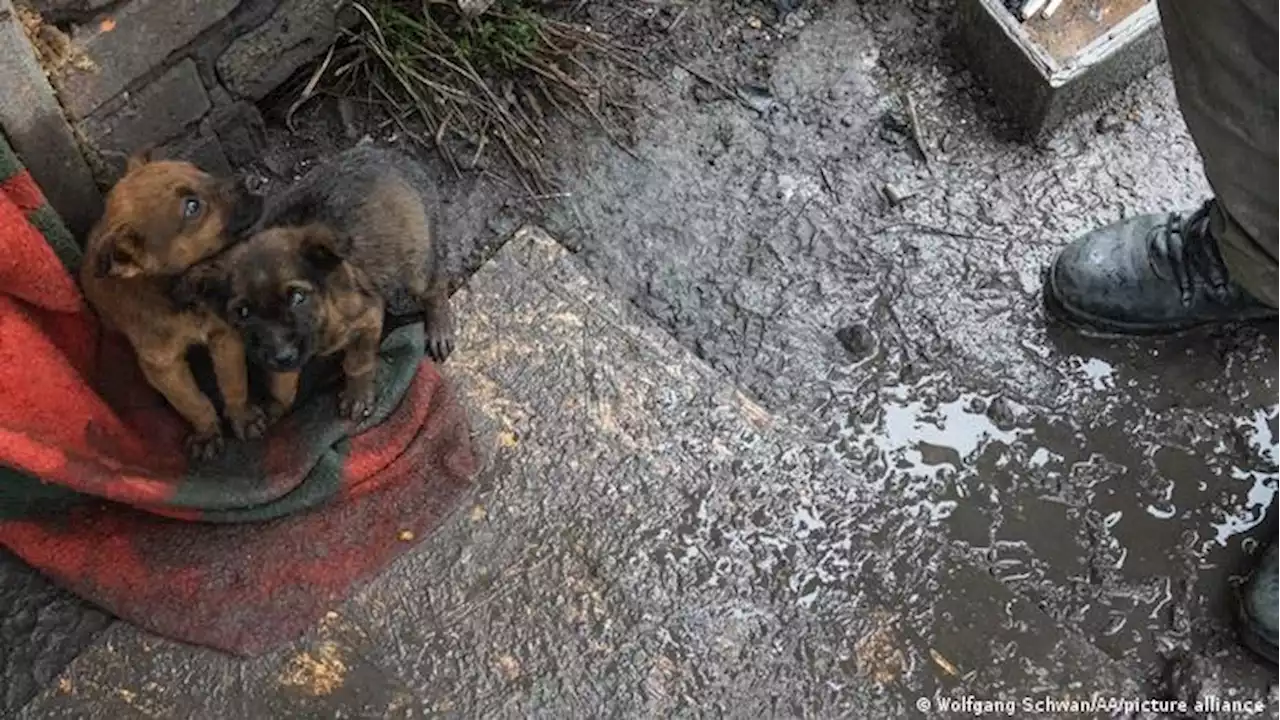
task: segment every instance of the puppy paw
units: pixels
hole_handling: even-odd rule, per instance
[[[369,417],[372,413],[376,395],[374,385],[371,378],[367,380],[354,381],[349,378],[346,386],[339,398],[339,412],[342,417],[353,420],[359,420]]]
[[[454,350],[455,344],[455,334],[451,325],[443,328],[433,327],[427,327],[426,350],[434,362],[444,363]]]
[[[195,432],[188,436],[185,444],[189,459],[205,461],[210,460],[223,450],[223,439],[219,430],[215,428],[211,431]]]
[[[276,400],[272,400],[268,405],[266,412],[266,421],[268,425],[275,423],[288,413],[291,408]]]
[[[228,419],[236,437],[241,440],[247,440],[260,439],[264,434],[269,421],[266,414],[258,405],[249,405],[237,411],[227,410]]]

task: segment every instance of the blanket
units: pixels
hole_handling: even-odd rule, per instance
[[[320,364],[305,371],[297,405],[259,441],[229,442],[222,454],[207,463],[189,463],[182,449],[188,426],[145,381],[125,340],[103,330],[81,297],[74,278],[81,251],[4,139],[0,135],[0,544],[58,583],[121,618],[167,637],[246,655],[264,652],[301,634],[362,582],[422,539],[465,491],[476,468],[465,411],[434,365],[424,361],[425,345],[421,323],[397,327],[382,342],[378,371],[378,402],[371,417],[356,426],[336,415],[335,367]]]

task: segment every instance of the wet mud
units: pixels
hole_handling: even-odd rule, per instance
[[[637,45],[654,41],[653,77],[620,76],[643,109],[631,129],[636,157],[566,126],[553,153],[565,197],[548,202],[531,199],[484,175],[454,182],[454,265],[460,277],[475,269],[521,219],[543,219],[594,274],[764,408],[798,426],[856,478],[855,487],[816,487],[805,510],[786,521],[818,539],[810,577],[791,574],[802,602],[814,603],[858,576],[840,563],[842,530],[855,521],[904,575],[878,577],[891,593],[906,592],[943,550],[963,556],[1130,670],[1155,695],[1274,698],[1275,675],[1235,646],[1231,625],[1235,588],[1275,528],[1268,516],[1277,484],[1276,332],[1274,325],[1215,328],[1160,340],[1085,337],[1048,319],[1041,306],[1041,272],[1056,251],[1083,231],[1137,213],[1193,208],[1210,194],[1164,67],[1036,147],[1014,140],[980,86],[947,52],[949,2],[813,2],[779,20],[768,3],[653,4],[629,14],[606,2],[589,8],[589,20],[607,30],[621,22]],[[280,140],[282,156],[324,155],[314,140]],[[715,498],[692,499],[687,534]],[[920,143],[912,135],[907,103],[914,106]],[[700,75],[735,91],[729,98]]]
[[[1277,482],[1275,326],[1216,329],[1159,341],[1083,337],[1046,319],[1040,300],[1041,271],[1055,251],[1081,232],[1135,213],[1194,208],[1209,192],[1193,145],[1182,124],[1166,67],[1037,148],[1006,139],[978,84],[945,53],[946,18],[933,4],[832,3],[793,15],[766,49],[767,78],[746,58],[703,57],[699,71],[753,90],[756,105],[700,95],[700,80],[677,66],[639,88],[639,96],[658,112],[638,122],[639,163],[603,144],[564,156],[572,208],[553,217],[552,229],[580,240],[584,262],[694,351],[773,411],[805,425],[850,467],[860,469],[870,501],[903,545],[949,543],[1156,686],[1167,681],[1166,666],[1190,654],[1204,657],[1241,692],[1264,692],[1268,674],[1234,649],[1230,628],[1232,589],[1258,547]],[[905,93],[917,109],[927,160],[903,130]],[[911,194],[895,206],[883,190],[890,184]],[[747,22],[725,33],[753,34]]]

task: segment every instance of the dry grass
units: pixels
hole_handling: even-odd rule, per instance
[[[359,19],[329,51],[306,86],[295,108],[322,89],[353,101],[382,105],[403,133],[424,145],[437,149],[455,172],[478,167],[487,152],[503,154],[528,193],[543,194],[554,190],[544,155],[550,129],[548,119],[559,115],[574,123],[588,119],[625,148],[612,119],[624,106],[608,92],[601,77],[591,68],[594,60],[638,70],[633,53],[588,28],[551,19],[512,0],[501,0],[478,18],[465,17],[451,0],[359,0],[348,5]]]

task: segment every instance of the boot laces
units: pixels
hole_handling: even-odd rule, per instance
[[[1163,259],[1172,272],[1180,293],[1181,302],[1186,308],[1192,305],[1198,288],[1205,287],[1212,298],[1224,304],[1230,299],[1231,291],[1225,266],[1216,243],[1209,233],[1209,216],[1213,203],[1211,199],[1190,215],[1171,213],[1163,224],[1153,227],[1148,237],[1149,250],[1153,259]]]

